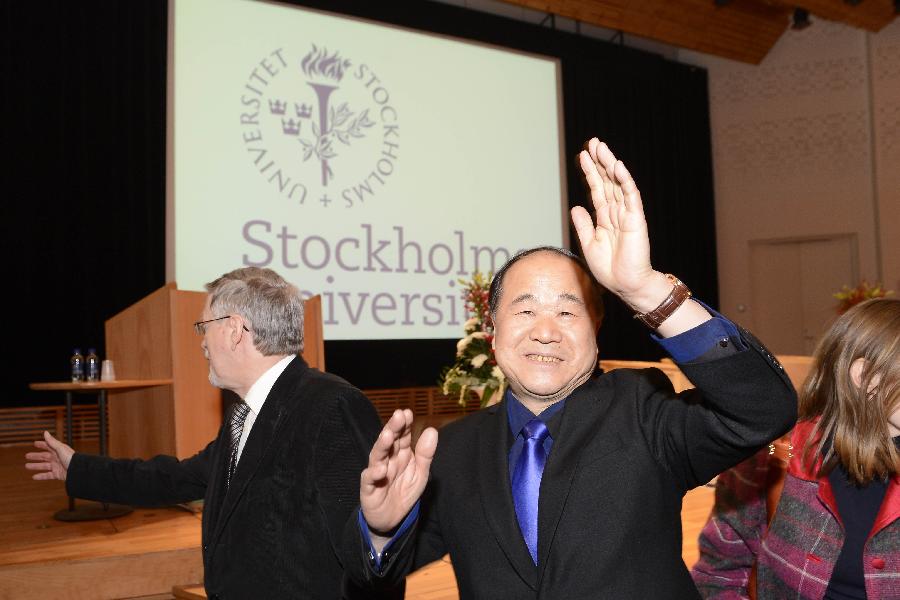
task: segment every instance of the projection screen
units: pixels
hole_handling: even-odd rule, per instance
[[[466,317],[458,279],[496,270],[515,250],[540,244],[565,245],[567,233],[559,63],[554,59],[276,3],[247,0],[174,0],[170,3],[167,222],[167,277],[181,289],[202,290],[204,283],[238,266],[271,266],[308,295],[321,294],[326,340],[456,338]]]

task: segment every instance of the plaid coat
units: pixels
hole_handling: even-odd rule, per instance
[[[691,571],[702,597],[723,600],[748,598],[747,586],[753,564],[757,560],[757,599],[762,600],[779,599],[818,600],[823,598],[844,540],[843,528],[830,482],[827,477],[818,479],[803,467],[799,454],[812,430],[814,422],[799,422],[792,433],[791,443],[798,453],[790,459],[781,497],[770,525],[766,524],[767,453],[765,449],[750,459],[719,476],[713,513],[700,535],[701,558]],[[864,548],[863,564],[867,597],[872,600],[900,599],[900,474],[890,481],[886,495]]]

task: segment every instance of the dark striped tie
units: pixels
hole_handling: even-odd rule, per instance
[[[250,408],[246,402],[242,401],[234,402],[230,422],[230,454],[229,467],[226,476],[226,489],[228,489],[232,477],[237,463],[239,443],[242,433],[245,420]]]

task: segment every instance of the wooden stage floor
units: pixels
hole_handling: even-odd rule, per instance
[[[203,579],[200,552],[200,516],[179,508],[137,509],[129,515],[108,520],[67,523],[53,520],[53,513],[66,506],[67,500],[62,482],[35,482],[24,468],[24,454],[30,447],[19,445],[0,448],[0,599],[116,599],[133,598],[158,599],[171,598],[171,586],[198,583]],[[410,600],[457,600],[458,596],[452,569],[446,557],[409,576],[406,597]],[[697,559],[697,535],[705,522],[713,501],[713,489],[704,487],[693,490],[686,496],[682,513],[684,533],[683,557],[689,566]]]

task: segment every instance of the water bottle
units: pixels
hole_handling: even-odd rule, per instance
[[[93,348],[89,348],[88,354],[84,357],[86,376],[86,380],[89,382],[95,382],[99,381],[100,375],[100,361]]]
[[[80,382],[84,380],[84,358],[79,348],[75,348],[72,356],[70,360],[71,370],[71,376],[72,382]]]

